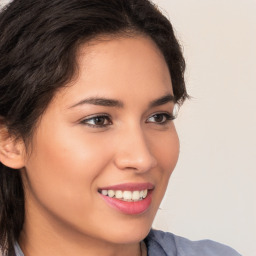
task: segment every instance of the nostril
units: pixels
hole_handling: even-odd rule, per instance
[[[114,157],[114,160],[117,167],[122,170],[131,170],[143,172],[147,171],[153,168],[157,165],[157,159],[154,154],[152,154],[151,148],[149,144],[150,140],[148,140],[140,126],[138,128],[137,124],[134,128],[134,126],[129,130],[125,129],[125,134],[119,138],[122,138],[116,148],[116,153]]]
[[[157,163],[157,161],[155,157],[154,157],[150,154],[146,154],[143,156],[138,156],[138,154],[133,154],[119,154],[115,159],[115,164],[119,170],[129,170],[139,172],[145,172],[151,170],[151,169],[156,167]]]

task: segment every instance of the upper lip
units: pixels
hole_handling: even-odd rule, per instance
[[[148,183],[126,183],[113,185],[99,188],[99,190],[117,190],[126,191],[124,190],[131,191],[136,191],[147,190],[145,189],[150,190],[154,189],[154,185],[152,183],[146,182]]]

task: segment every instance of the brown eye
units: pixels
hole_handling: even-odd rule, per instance
[[[106,118],[104,117],[98,117],[94,118],[94,124],[97,125],[104,125],[106,120]]]
[[[171,115],[167,113],[159,113],[155,114],[149,117],[147,120],[148,123],[165,124],[174,119],[175,118]]]
[[[154,122],[158,123],[162,123],[163,122],[167,119],[166,118],[165,116],[160,114],[155,114],[157,115],[154,115],[150,118],[154,120]]]
[[[166,117],[165,116],[160,114],[157,114],[152,117],[153,118],[155,122],[160,123],[161,123],[165,121],[166,121]]]
[[[97,128],[99,128],[107,126],[112,124],[112,123],[109,116],[95,116],[93,117],[92,117],[85,119],[81,121],[82,124]]]

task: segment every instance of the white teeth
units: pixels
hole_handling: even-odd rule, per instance
[[[123,197],[123,192],[120,190],[119,190],[115,192],[115,197],[119,199],[122,199]]]
[[[148,191],[146,188],[145,190],[137,191],[127,191],[115,190],[101,190],[100,193],[105,196],[108,196],[112,198],[114,197],[121,200],[126,201],[137,201],[145,199],[147,197]]]
[[[114,197],[115,195],[115,191],[113,190],[108,190],[108,196],[110,197]]]
[[[146,198],[147,194],[147,192],[149,191],[145,190],[143,192],[143,198]]]
[[[102,190],[101,193],[106,196],[107,194],[108,196],[108,191],[106,190]]]
[[[132,192],[130,191],[124,191],[123,194],[123,199],[126,200],[131,200],[132,198]]]
[[[138,191],[133,191],[132,194],[132,200],[136,201],[140,199],[140,192]]]

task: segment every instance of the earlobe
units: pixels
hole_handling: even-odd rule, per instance
[[[16,139],[12,136],[9,135],[6,128],[1,127],[0,130],[0,162],[6,166],[11,168],[14,169],[20,169],[24,167],[24,154],[25,150],[24,142],[21,140]]]

